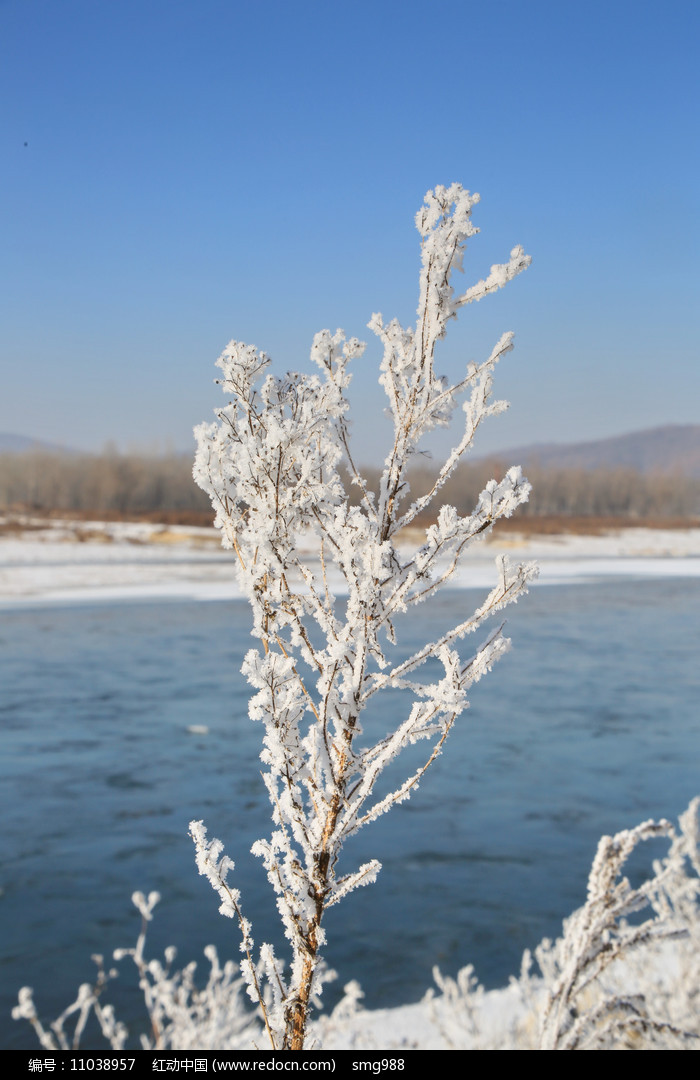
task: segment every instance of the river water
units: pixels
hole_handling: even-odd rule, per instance
[[[375,857],[384,865],[376,885],[357,891],[328,914],[326,959],[340,977],[327,991],[329,1005],[349,978],[361,981],[369,1008],[416,1001],[430,985],[432,964],[451,974],[470,961],[487,987],[502,985],[518,970],[522,950],[560,931],[561,919],[584,901],[587,875],[599,836],[656,816],[675,817],[700,790],[700,580],[607,580],[536,588],[508,614],[513,649],[476,688],[445,749],[411,800],[360,833],[347,850],[346,870]],[[269,832],[269,805],[259,773],[260,727],[247,717],[248,688],[238,669],[250,645],[248,607],[242,602],[170,601],[10,608],[2,613],[2,859],[1,1046],[32,1049],[36,1044],[28,1025],[8,1019],[20,985],[32,985],[41,1016],[52,1020],[95,972],[89,956],[134,944],[140,921],[129,901],[134,889],[163,893],[149,936],[149,957],[176,943],[181,963],[198,958],[209,941],[226,957],[239,956],[236,927],[217,913],[218,898],[196,871],[187,823],[200,817],[237,863],[232,882],[241,888],[257,942],[272,940],[281,954],[285,952],[262,866],[248,854],[253,840]],[[404,648],[419,645],[472,610],[484,594],[467,589],[444,594],[435,608],[402,627]],[[140,1005],[134,981],[121,977],[110,993],[123,1020],[132,1021]],[[372,724],[398,719],[403,700],[392,697]]]

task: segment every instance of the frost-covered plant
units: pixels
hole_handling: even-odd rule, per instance
[[[689,933],[670,903],[666,917],[658,917],[654,911],[642,922],[630,924],[629,917],[651,907],[652,898],[666,886],[665,878],[671,867],[663,862],[650,879],[635,888],[623,874],[623,867],[640,842],[661,837],[676,838],[675,830],[667,820],[645,822],[634,828],[600,840],[589,878],[587,903],[564,923],[564,936],[553,944],[546,939],[534,953],[548,988],[539,1017],[539,1049],[613,1049],[624,1039],[634,1040],[640,1036],[682,1036],[682,1032],[650,1013],[643,991],[636,993],[627,978],[617,987],[613,976],[620,973],[620,966],[637,951]]]
[[[25,986],[19,991],[18,1004],[12,1011],[12,1019],[28,1021],[33,1028],[43,1049],[51,1050],[77,1050],[91,1014],[95,1016],[103,1036],[113,1050],[122,1050],[129,1032],[124,1025],[116,1021],[113,1006],[102,1004],[101,997],[106,985],[117,973],[115,968],[106,973],[102,954],[92,954],[97,968],[97,977],[94,984],[87,983],[80,986],[75,1000],[46,1028],[38,1016],[34,1003],[32,988]],[[67,1028],[72,1023],[72,1034]]]
[[[136,969],[151,1033],[140,1037],[142,1048],[157,1050],[232,1050],[249,1049],[260,1039],[261,1023],[245,1000],[244,984],[235,964],[229,960],[221,967],[215,946],[206,946],[205,955],[210,965],[206,984],[200,988],[195,984],[196,963],[191,963],[181,970],[172,969],[177,951],[172,945],[165,950],[164,963],[145,958],[146,933],[160,895],[153,891],[147,897],[136,891],[132,899],[143,920],[135,947],[115,950],[113,959],[118,962],[130,957]],[[105,972],[103,956],[93,955],[98,970],[95,984],[81,984],[76,998],[47,1029],[37,1015],[31,988],[25,987],[19,992],[19,1002],[12,1012],[13,1018],[27,1020],[33,1027],[42,1046],[48,1050],[78,1050],[90,1017],[94,1016],[103,1037],[112,1050],[122,1051],[129,1035],[126,1026],[116,1020],[113,1007],[102,1002],[106,985],[119,974],[115,967]]]
[[[565,1050],[658,1049],[697,1049],[700,1045],[700,956],[700,829],[698,825],[699,796],[680,818],[678,831],[667,820],[645,822],[634,828],[601,838],[589,876],[587,903],[564,922],[562,938],[543,940],[533,953],[524,953],[520,978],[511,980],[510,998],[504,1011],[509,1017],[509,1031],[485,1014],[483,993],[470,966],[459,973],[456,981],[436,974],[442,995],[434,1000],[433,1020],[455,1048]],[[623,874],[626,862],[641,842],[659,838],[670,840],[667,857],[654,861],[650,876],[635,888]],[[535,960],[540,974],[532,974]],[[643,911],[646,917],[630,922]]]
[[[460,269],[466,240],[476,234],[470,214],[478,198],[456,184],[429,192],[416,218],[422,249],[418,318],[414,328],[373,315],[369,325],[383,345],[380,381],[388,398],[394,436],[375,497],[356,466],[350,447],[347,392],[350,364],[365,348],[357,339],[324,330],[315,337],[310,357],[321,374],[272,376],[268,357],[251,346],[232,341],[219,359],[220,383],[231,402],[216,412],[217,422],[198,426],[194,479],[211,497],[224,546],[235,550],[239,582],[253,609],[253,633],[263,648],[248,651],[242,669],[256,692],[249,705],[250,719],[263,722],[264,777],[273,809],[274,832],[252,848],[264,863],[293,953],[288,973],[268,944],[254,957],[251,927],[242,911],[239,892],[226,883],[231,864],[218,841],[208,841],[202,822],[191,824],[199,866],[222,898],[221,912],[238,920],[242,932],[243,972],[252,998],[262,1008],[270,1044],[275,1049],[302,1050],[306,1044],[310,1005],[322,988],[323,914],[356,887],[373,882],[381,866],[374,860],[346,873],[340,866],[340,851],[350,835],[411,795],[467,703],[467,691],[509,647],[499,626],[466,658],[452,646],[525,591],[536,569],[499,558],[497,582],[481,606],[467,619],[402,662],[391,662],[396,616],[434,595],[449,581],[468,545],[528,499],[529,485],[515,467],[499,482],[489,481],[471,515],[461,516],[450,506],[438,508],[441,489],[469,447],[481,422],[507,406],[490,398],[494,365],[512,346],[512,333],[504,334],[483,364],[469,363],[464,377],[452,385],[434,373],[435,348],[460,308],[499,289],[530,264],[521,247],[514,248],[507,263],[493,266],[487,278],[455,296],[451,276]],[[436,427],[448,425],[464,391],[464,431],[425,495],[409,504],[406,471],[425,436]],[[414,700],[396,726],[374,741],[362,742],[361,715],[382,691],[406,689]],[[402,750],[421,739],[432,741],[424,761],[387,795],[374,793],[381,775]],[[418,548],[407,555],[396,541],[401,530],[432,510],[437,517]],[[445,669],[438,681],[418,680],[415,672],[432,657]],[[361,494],[360,506],[352,506],[340,472],[343,460]],[[332,573],[341,580],[346,602],[339,605],[332,591]]]

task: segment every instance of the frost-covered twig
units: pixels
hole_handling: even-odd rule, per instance
[[[107,982],[116,976],[116,971],[105,972],[102,955],[96,954],[92,958],[99,970],[94,984],[81,984],[76,999],[50,1025],[50,1031],[44,1027],[36,1011],[31,987],[23,987],[18,994],[18,1005],[11,1011],[14,1020],[26,1019],[34,1029],[42,1047],[48,1050],[78,1050],[90,1014],[94,1014],[103,1036],[114,1051],[123,1049],[128,1033],[124,1025],[117,1022],[111,1005],[103,1005],[100,999]],[[67,1024],[75,1017],[72,1034],[67,1031]]]
[[[564,936],[553,944],[545,941],[534,953],[548,986],[539,1018],[539,1049],[602,1049],[618,1047],[625,1038],[634,1046],[640,1036],[683,1044],[700,1038],[697,1019],[690,1025],[661,1006],[650,976],[664,951],[673,950],[673,941],[679,938],[681,957],[695,952],[684,943],[697,938],[700,922],[697,835],[690,824],[696,821],[698,799],[680,819],[680,834],[668,821],[647,821],[632,829],[601,839],[589,878],[587,903],[564,923]],[[654,863],[651,876],[635,889],[623,874],[624,865],[641,842],[660,837],[671,840],[668,857]],[[649,913],[642,921],[628,921],[643,910]],[[696,970],[694,993],[699,991]],[[694,992],[690,981],[685,992]]]
[[[232,960],[221,966],[215,946],[207,946],[204,951],[210,966],[206,985],[198,987],[195,982],[196,963],[191,963],[181,970],[173,970],[176,948],[167,947],[163,962],[145,959],[145,948],[147,927],[159,898],[158,893],[152,892],[146,897],[138,891],[132,899],[143,920],[134,948],[115,950],[114,959],[118,962],[130,957],[139,976],[139,984],[151,1030],[151,1036],[141,1035],[141,1044],[144,1049],[166,1050],[233,1050],[250,1049],[260,1042],[262,1028],[256,1012],[245,1006],[245,984]],[[82,984],[75,1000],[46,1030],[35,1010],[32,989],[25,987],[19,992],[19,1003],[13,1010],[13,1019],[26,1019],[33,1027],[42,1046],[48,1050],[78,1050],[91,1014],[95,1016],[103,1037],[110,1048],[119,1051],[127,1044],[128,1032],[124,1024],[116,1021],[113,1007],[103,1003],[102,997],[108,982],[119,974],[115,968],[105,973],[102,956],[93,956],[98,972],[95,984]],[[67,1023],[75,1018],[72,1034],[67,1031]]]
[[[429,192],[416,219],[422,247],[418,317],[414,328],[373,315],[369,325],[384,345],[380,382],[386,392],[393,421],[393,440],[375,497],[353,460],[348,417],[349,364],[365,350],[362,342],[325,330],[315,336],[310,356],[320,374],[272,376],[268,357],[251,346],[232,341],[217,362],[230,403],[217,412],[217,422],[198,427],[194,479],[211,497],[224,546],[235,550],[238,579],[253,609],[253,633],[262,646],[247,653],[242,669],[255,691],[248,713],[264,725],[262,757],[274,824],[272,836],[253,845],[266,869],[292,950],[292,963],[284,978],[270,945],[253,962],[251,932],[225,879],[229,863],[205,858],[213,848],[194,827],[199,866],[223,898],[222,910],[237,917],[244,936],[242,971],[265,1013],[271,1046],[280,1049],[304,1049],[311,1000],[319,991],[324,911],[354,888],[372,882],[381,867],[377,860],[339,875],[341,849],[347,836],[411,794],[467,704],[467,691],[508,647],[499,628],[465,662],[453,647],[455,643],[525,591],[536,572],[534,565],[512,567],[501,559],[498,583],[473,617],[398,664],[391,656],[396,616],[433,595],[449,581],[467,547],[528,499],[529,485],[516,467],[486,486],[471,516],[437,503],[444,484],[470,446],[482,420],[505,409],[505,402],[491,402],[492,373],[498,359],[512,348],[512,334],[504,334],[485,363],[468,365],[465,375],[452,384],[434,373],[435,348],[458,309],[500,288],[530,264],[520,247],[483,281],[456,298],[451,282],[468,238],[476,234],[470,213],[478,198],[456,184]],[[406,507],[408,465],[429,431],[448,424],[465,393],[463,432],[425,496]],[[362,746],[361,714],[377,692],[405,688],[416,699],[404,718],[370,747]],[[422,766],[388,794],[373,802],[376,781],[404,748],[421,739],[433,740]],[[413,556],[401,555],[395,539],[400,529],[432,509],[436,519]],[[406,681],[428,659],[437,659],[445,672],[439,681]],[[362,489],[361,506],[352,506],[342,480],[342,458],[349,463],[351,481]],[[332,564],[345,582],[346,605],[337,605],[327,573]],[[262,983],[267,984],[273,1005],[265,1007]]]
[[[589,878],[587,903],[564,922],[564,934],[554,942],[545,938],[532,953],[525,951],[520,978],[511,980],[510,1023],[490,1030],[484,1007],[485,999],[470,967],[463,969],[455,981],[435,973],[442,995],[435,999],[434,1017],[446,1040],[456,1048],[566,1050],[646,1049],[698,1049],[700,1045],[700,961],[697,956],[700,939],[700,829],[698,825],[699,796],[679,819],[680,831],[666,821],[648,821],[600,841]],[[649,878],[635,889],[622,873],[628,858],[643,841],[663,837],[670,841],[667,857],[654,862]],[[641,921],[628,921],[640,912],[647,914]],[[532,974],[535,959],[540,973]]]

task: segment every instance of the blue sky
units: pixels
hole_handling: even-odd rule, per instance
[[[411,323],[417,298],[418,238],[412,220],[428,187],[457,180],[483,196],[473,218],[481,230],[465,257],[465,286],[480,278],[518,242],[533,256],[533,266],[504,291],[464,311],[443,345],[438,367],[456,378],[467,360],[482,359],[503,330],[516,331],[516,348],[502,366],[495,390],[513,405],[482,434],[477,453],[542,440],[575,441],[668,423],[700,423],[700,369],[697,361],[698,141],[698,3],[542,0],[341,3],[186,0],[0,0],[2,185],[0,429],[94,450],[113,440],[123,449],[189,448],[192,427],[224,400],[213,383],[215,359],[231,337],[265,348],[280,369],[307,369],[312,336],[324,327],[371,339],[365,326],[373,310]],[[357,367],[352,393],[359,460],[383,457],[389,435],[377,378],[380,350],[374,339]]]

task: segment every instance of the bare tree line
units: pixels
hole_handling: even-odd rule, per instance
[[[39,512],[68,511],[122,515],[182,511],[200,511],[211,517],[209,500],[193,483],[191,457],[183,455],[145,456],[107,452],[97,455],[60,455],[34,450],[26,452],[0,454],[0,506]]]
[[[644,473],[624,467],[586,469],[580,468],[555,468],[532,465],[523,469],[533,489],[528,502],[518,510],[518,516],[539,517],[547,516],[618,517],[626,518],[693,517],[700,515],[700,480],[675,473]],[[470,513],[490,477],[500,480],[512,463],[495,460],[485,460],[461,466],[443,487],[443,501],[456,507],[460,513]],[[415,469],[410,478],[413,497],[427,489],[432,481],[432,473],[428,468]]]
[[[190,455],[147,456],[109,452],[93,455],[60,455],[35,450],[18,453],[0,453],[0,508],[48,513],[65,512],[116,515],[211,515],[208,499],[193,482]],[[643,518],[700,517],[700,480],[675,473],[644,474],[629,468],[561,469],[533,466],[525,471],[534,488],[530,500],[518,513],[529,517],[560,516]],[[501,479],[510,463],[487,460],[462,465],[445,484],[440,501],[454,505],[461,514],[471,513],[483,488],[490,478]],[[413,468],[409,474],[411,499],[429,490],[435,476],[428,465]],[[378,481],[379,469],[364,469],[371,489]]]

